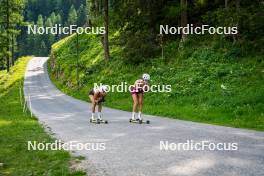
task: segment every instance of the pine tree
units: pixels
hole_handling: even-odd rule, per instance
[[[2,50],[2,59],[4,59],[5,57],[7,70],[9,73],[10,63],[12,64],[14,61],[14,57],[15,46],[12,46],[16,43],[15,41],[20,31],[18,27],[23,21],[22,11],[24,7],[24,2],[21,0],[1,0],[0,3],[0,17],[1,15],[0,22],[1,25],[0,30],[0,35],[1,43],[0,48],[1,46],[0,53]]]
[[[55,23],[53,24],[62,24],[62,19],[60,14],[57,14]]]
[[[41,42],[44,42],[45,35],[43,34],[44,35],[40,34],[36,34],[35,36],[34,49],[35,47],[34,51],[35,51],[37,55],[43,56],[44,55],[42,54],[47,52],[42,50],[45,49],[46,49],[46,44],[45,47],[40,47],[44,44]],[[38,15],[37,26],[39,27],[43,27],[44,25],[44,23],[42,15]]]
[[[69,12],[68,17],[67,25],[68,23],[68,25],[72,25],[77,24],[77,13],[73,5],[72,5]]]
[[[57,24],[58,25],[63,23],[62,20],[61,15],[58,13],[56,17],[56,21],[55,21],[54,25]],[[57,40],[61,38],[61,37],[58,33],[55,37],[55,40]]]
[[[51,46],[54,42],[55,37],[54,34],[48,33],[49,34],[45,34],[48,36],[45,36],[46,42],[44,43],[46,43],[48,47],[47,46],[48,50],[49,50]],[[47,19],[45,23],[45,26],[48,27],[52,27],[53,25],[51,18],[52,17],[48,18]]]
[[[42,56],[46,56],[47,54],[47,47],[44,41],[41,41],[40,46],[40,50],[39,55]]]
[[[91,0],[86,0],[85,7],[86,14],[85,23],[86,26],[90,26],[91,24],[90,25],[91,17]]]
[[[20,50],[19,54],[22,55],[27,55],[29,53],[33,55],[37,55],[38,54],[37,51],[38,51],[36,46],[37,46],[36,40],[36,36],[35,35],[31,33],[32,34],[26,34],[25,37],[27,37],[23,40],[22,38],[23,43],[22,46],[24,47],[19,48]],[[32,25],[34,25],[34,23],[29,23]]]
[[[37,26],[40,27],[44,26],[44,24],[42,15],[38,15]]]
[[[50,18],[52,24],[55,24],[57,19],[56,18],[56,14],[53,12],[52,12],[49,18]]]
[[[78,13],[78,17],[77,24],[78,26],[82,26],[86,23],[86,19],[87,13],[85,7],[86,6],[81,5],[79,8]]]

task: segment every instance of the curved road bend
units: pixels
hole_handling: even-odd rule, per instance
[[[158,117],[150,116],[144,116],[151,121],[150,125],[145,124],[141,125],[127,123],[131,113],[123,111],[107,108],[103,109],[106,118],[111,123],[98,125],[89,123],[89,114],[90,104],[86,102],[75,99],[64,94],[57,89],[50,81],[47,71],[47,57],[34,57],[28,64],[25,75],[24,88],[25,96],[30,96],[31,102],[31,110],[38,119],[52,130],[56,138],[65,142],[74,141],[85,143],[93,143],[100,142],[105,143],[106,150],[102,151],[75,151],[75,153],[86,157],[84,165],[90,175],[115,176],[171,176],[175,175],[180,176],[211,176],[215,175],[234,176],[264,176],[264,133],[248,130],[231,128],[191,122]],[[160,150],[160,141],[167,141],[170,143],[183,143],[188,140],[192,140],[196,142],[207,141],[215,143],[238,143],[238,151],[168,151]]]

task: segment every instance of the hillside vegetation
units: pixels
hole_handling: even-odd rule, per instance
[[[117,31],[110,36],[111,42],[110,48],[111,52],[111,58],[109,62],[105,62],[103,58],[103,51],[100,38],[94,35],[79,35],[80,49],[80,58],[78,62],[79,82],[79,88],[77,85],[76,64],[77,64],[76,41],[76,34],[62,40],[52,46],[51,58],[49,62],[50,75],[55,84],[64,92],[70,95],[83,100],[88,101],[88,91],[92,88],[94,83],[102,83],[111,85],[126,81],[130,85],[145,72],[151,74],[151,84],[168,84],[172,85],[172,92],[168,93],[145,93],[144,113],[158,115],[187,120],[236,127],[255,129],[260,130],[264,130],[264,86],[263,82],[264,78],[264,65],[263,56],[252,50],[245,45],[235,44],[226,40],[221,36],[190,36],[187,42],[182,43],[178,40],[167,42],[164,48],[164,58],[158,57],[147,59],[143,62],[137,63],[131,63],[124,55],[124,49],[129,50],[121,45],[115,45],[115,41],[119,34]],[[132,105],[132,100],[129,92],[123,93],[115,93],[107,94],[106,106],[131,111]]]

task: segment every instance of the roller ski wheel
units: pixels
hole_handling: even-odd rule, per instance
[[[108,121],[106,120],[101,119],[100,121],[99,119],[100,123],[108,124]]]
[[[129,122],[132,123],[133,119],[132,120],[130,117]]]

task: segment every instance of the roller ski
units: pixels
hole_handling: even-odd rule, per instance
[[[103,119],[102,118],[102,114],[100,113],[98,113],[98,118],[96,119],[94,118],[94,114],[92,114],[92,118],[90,119],[90,123],[94,123],[98,124],[103,123],[104,124],[108,124],[108,121]]]
[[[130,118],[129,121],[131,123],[135,123],[142,124],[143,123],[150,124],[150,121],[148,120],[144,121],[143,119],[134,119]]]
[[[99,123],[108,124],[108,121],[107,120],[99,119],[90,119],[90,123],[101,124]]]
[[[139,112],[138,117],[139,118],[135,118],[135,113],[132,113],[132,118],[129,119],[130,124],[131,123],[135,123],[142,124],[143,123],[150,124],[150,121],[148,120],[144,121],[141,117],[141,112]]]

